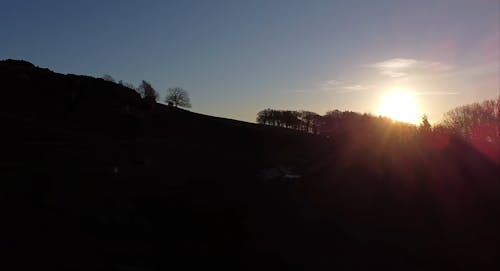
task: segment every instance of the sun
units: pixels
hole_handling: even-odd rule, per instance
[[[384,94],[381,99],[379,111],[379,114],[385,116],[389,117],[395,120],[415,124],[417,124],[419,120],[419,116],[418,107],[413,95],[409,91],[405,90],[396,90],[394,91],[390,91]]]

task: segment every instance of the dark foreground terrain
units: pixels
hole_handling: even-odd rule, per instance
[[[1,61],[0,66],[1,97],[0,102],[0,118],[2,125],[0,136],[0,269],[8,270],[206,270],[500,270],[500,194],[499,165],[483,156],[468,144],[452,137],[431,140],[395,141],[386,135],[346,134],[335,136],[313,135],[291,130],[207,116],[162,105],[145,104],[136,92],[123,86],[91,77],[59,74],[19,61]]]

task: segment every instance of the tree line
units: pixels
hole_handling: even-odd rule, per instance
[[[479,103],[474,103],[457,107],[447,112],[442,122],[436,129],[446,130],[468,140],[484,140],[484,141],[500,143],[500,95],[498,98],[486,100]]]
[[[266,109],[257,113],[256,123],[287,128],[313,133],[331,136],[331,135],[340,136],[348,134],[350,136],[364,135],[368,137],[372,135],[380,135],[387,136],[389,130],[392,137],[402,141],[424,135],[433,135],[444,134],[465,140],[492,153],[500,158],[500,97],[457,107],[445,113],[443,120],[433,126],[429,123],[427,116],[423,114],[421,123],[416,125],[394,121],[387,117],[377,116],[349,111],[332,110],[323,115],[308,111]]]
[[[370,114],[361,114],[356,112],[335,110],[329,111],[324,115],[320,115],[314,112],[301,110],[287,110],[265,109],[257,113],[257,123],[262,124],[293,129],[316,134],[330,134],[342,129],[360,129],[364,126],[373,126],[374,123],[381,123],[386,124],[392,122],[389,118],[383,117],[376,117]]]
[[[320,118],[320,116],[316,113],[308,111],[277,110],[271,109],[266,109],[259,112],[257,116],[257,122],[263,124],[271,125],[281,127],[289,128],[303,131],[308,132],[316,133]]]
[[[473,147],[492,159],[500,163],[500,96],[495,99],[486,100],[482,102],[465,105],[457,107],[449,111],[445,114],[444,119],[441,123],[433,128],[434,133],[448,134],[452,134],[469,142]]]

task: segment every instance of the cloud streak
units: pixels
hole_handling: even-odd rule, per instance
[[[334,91],[338,93],[345,93],[361,91],[368,90],[369,86],[358,84],[351,84],[346,82],[335,80],[329,80],[320,84],[319,89],[323,91]]]
[[[329,81],[325,81],[320,84],[319,85],[319,89],[323,91],[331,91],[337,89],[343,85],[344,85],[344,82],[336,80],[327,80]]]
[[[420,60],[412,58],[392,58],[386,60],[369,65],[369,67],[373,68],[379,71],[380,74],[393,78],[405,77],[412,73],[424,71],[439,72],[447,71],[453,69],[453,67],[449,65],[440,62],[432,61]]]
[[[324,92],[347,93],[369,90],[372,86],[360,84],[355,84],[343,81],[336,80],[332,79],[319,83],[316,87],[308,89],[294,89],[287,91],[293,93],[305,93]]]
[[[378,71],[381,75],[393,78],[403,78],[413,74],[417,74],[426,76],[449,71],[454,69],[453,66],[443,63],[435,61],[420,60],[415,58],[392,58],[364,66]],[[296,93],[327,92],[344,93],[360,92],[378,88],[377,86],[331,79],[321,82],[315,87],[308,89],[291,90],[291,92]],[[423,92],[415,93],[418,95],[457,95],[461,93],[453,91],[434,91],[432,92]],[[457,72],[456,68],[453,72]]]

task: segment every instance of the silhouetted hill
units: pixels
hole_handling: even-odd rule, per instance
[[[494,270],[499,267],[500,237],[500,183],[498,166],[466,143],[453,137],[433,137],[396,141],[388,140],[387,131],[370,134],[371,127],[361,127],[336,137],[327,137],[279,128],[208,116],[159,104],[150,107],[134,90],[105,80],[84,76],[58,74],[23,61],[0,61],[0,80],[3,89],[0,101],[0,118],[2,122],[0,170],[0,209],[2,216],[0,247],[6,270],[36,268],[91,270],[152,270],[212,268],[234,270],[361,270],[382,268],[392,270]]]

